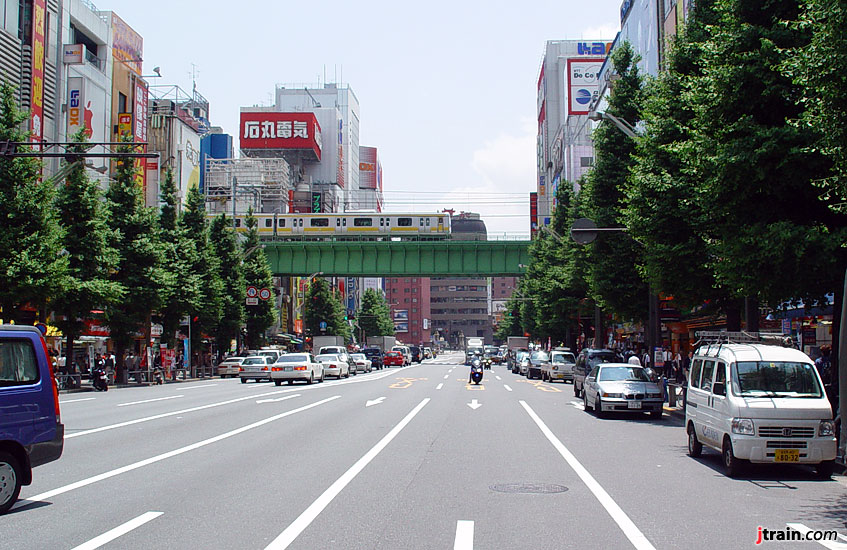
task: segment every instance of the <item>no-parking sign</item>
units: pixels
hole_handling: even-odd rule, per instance
[[[252,285],[247,287],[247,297],[250,298],[256,298],[258,293],[258,289],[256,287]]]

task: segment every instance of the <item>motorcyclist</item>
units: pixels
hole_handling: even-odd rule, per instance
[[[470,363],[469,379],[469,383],[473,383],[473,370],[475,366],[482,366],[481,358],[477,351],[472,357]]]

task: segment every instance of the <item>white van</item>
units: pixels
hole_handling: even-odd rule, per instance
[[[396,351],[402,353],[404,360],[404,366],[412,365],[412,356],[411,349],[407,346],[397,345],[392,347],[391,351]]]
[[[829,478],[833,470],[836,453],[836,440],[831,408],[815,365],[808,356],[796,349],[760,343],[736,343],[744,340],[762,342],[763,335],[751,340],[751,335],[744,333],[719,333],[726,343],[710,343],[699,347],[693,357],[689,378],[686,406],[686,422],[689,455],[699,457],[704,444],[722,453],[724,470],[728,476],[736,476],[744,463],[788,463],[813,465],[819,477]]]

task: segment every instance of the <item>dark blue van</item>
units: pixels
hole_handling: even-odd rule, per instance
[[[23,485],[29,485],[32,480],[32,468],[58,459],[63,452],[64,427],[61,422],[57,387],[45,342],[40,331],[33,326],[0,325],[0,515],[10,509],[17,499]]]

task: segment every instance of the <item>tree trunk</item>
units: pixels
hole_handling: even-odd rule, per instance
[[[747,332],[759,332],[760,328],[759,317],[759,303],[757,299],[753,297],[745,297],[744,300],[746,327]]]
[[[737,302],[733,301],[727,305],[725,311],[726,317],[727,331],[733,332],[737,332],[741,330],[741,307]]]
[[[126,346],[123,343],[115,342],[116,367],[116,383],[121,384],[126,384],[128,380],[125,359]]]

